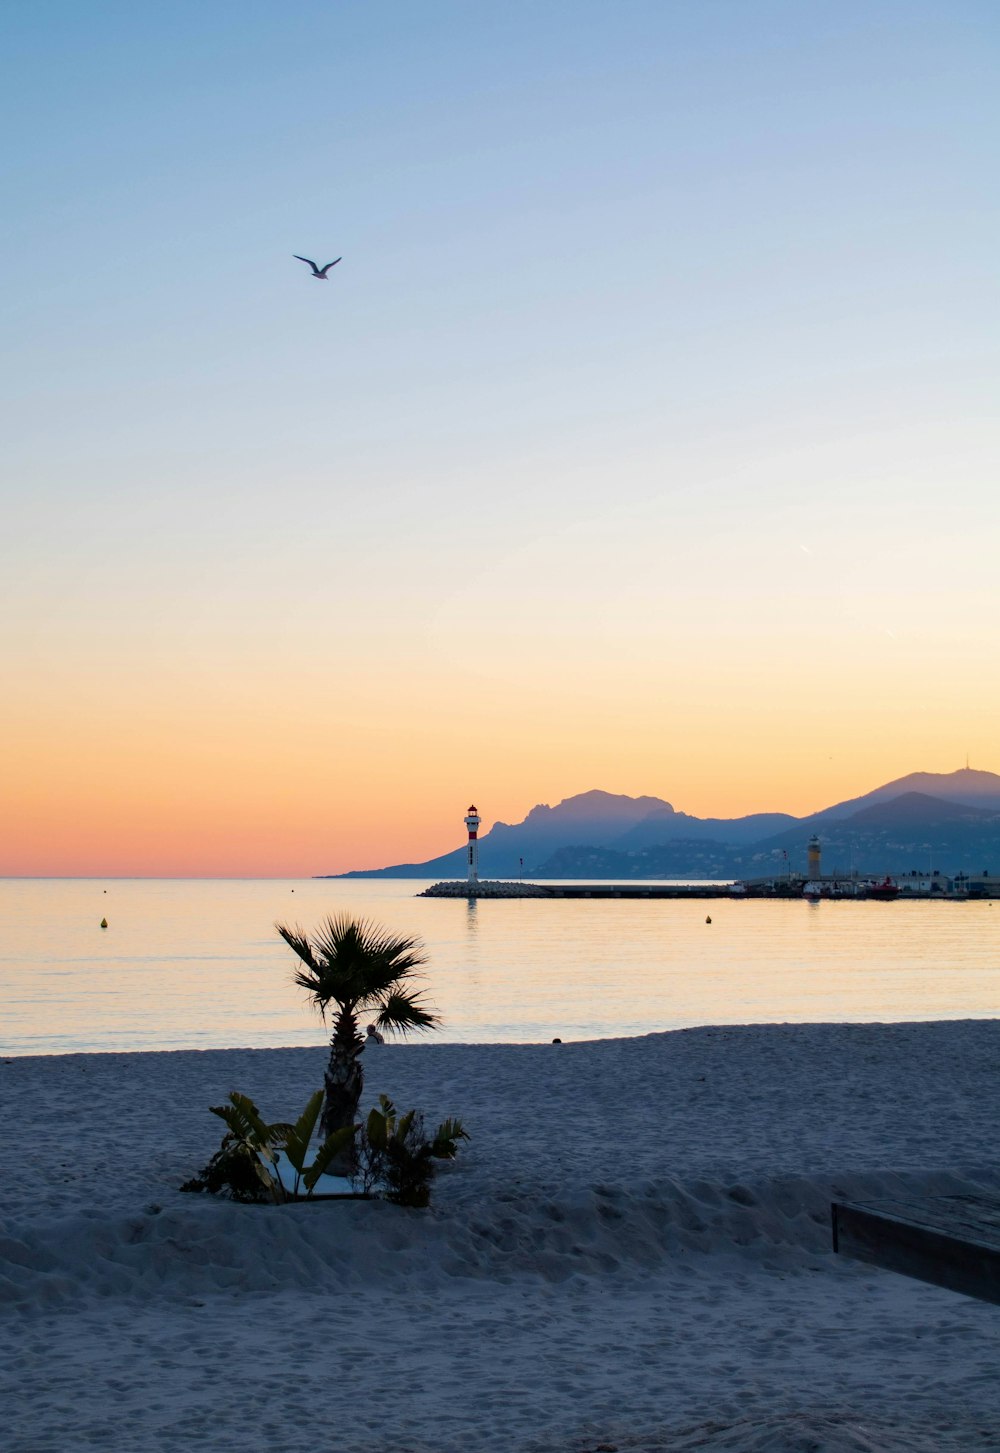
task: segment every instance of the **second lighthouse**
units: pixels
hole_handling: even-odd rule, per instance
[[[480,818],[475,805],[471,805],[464,820],[468,831],[468,882],[473,883],[478,882],[478,830],[480,823]]]

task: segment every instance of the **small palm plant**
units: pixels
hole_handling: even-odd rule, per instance
[[[307,992],[325,1020],[330,1010],[332,1026],[329,1061],[324,1074],[325,1095],[321,1127],[324,1138],[355,1123],[363,1086],[362,1054],[365,1042],[359,1031],[359,1016],[374,1013],[378,1030],[403,1034],[436,1028],[440,1018],[424,1006],[411,986],[417,969],[427,961],[418,938],[393,935],[367,920],[341,915],[327,918],[310,938],[300,930],[277,924],[277,931],[306,967],[295,972],[295,982]],[[357,1152],[353,1137],[330,1167],[330,1174],[353,1176],[357,1165]]]
[[[220,1147],[203,1171],[180,1187],[184,1191],[226,1194],[241,1202],[251,1202],[265,1199],[278,1203],[284,1199],[280,1180],[275,1170],[279,1147],[293,1127],[283,1122],[269,1124],[264,1121],[255,1103],[247,1096],[235,1091],[229,1094],[229,1105],[211,1107],[211,1112],[225,1122],[227,1130]]]
[[[365,1125],[360,1127],[361,1159],[361,1177],[366,1193],[379,1184],[383,1185],[385,1198],[400,1205],[423,1208],[429,1204],[431,1182],[437,1160],[454,1160],[459,1141],[471,1139],[459,1119],[444,1120],[430,1140],[425,1136],[422,1116],[413,1109],[401,1116],[388,1096],[379,1095],[379,1108],[372,1109]]]
[[[305,1164],[324,1092],[317,1090],[294,1125],[286,1122],[266,1123],[251,1098],[238,1092],[230,1092],[228,1105],[211,1107],[211,1111],[225,1122],[227,1130],[221,1145],[204,1170],[180,1187],[181,1191],[227,1195],[240,1202],[270,1201],[276,1204],[312,1197],[317,1183],[343,1149],[363,1127],[353,1125],[338,1130],[317,1147],[312,1165]],[[290,1188],[278,1167],[283,1153],[295,1175]]]

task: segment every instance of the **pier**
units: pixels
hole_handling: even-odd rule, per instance
[[[498,880],[446,881],[432,885],[416,896],[476,899],[482,898],[611,899],[773,899],[815,901],[934,901],[963,902],[1000,898],[1000,878],[955,885],[951,879],[948,886],[926,888],[908,885],[905,877],[891,883],[818,879],[796,876],[705,883],[593,882],[569,880],[558,883],[519,882]]]
[[[558,883],[517,882],[496,880],[444,881],[423,890],[418,896],[464,898],[622,899],[742,898],[748,896],[778,896],[799,898],[802,892],[801,882],[796,886],[766,893],[752,886],[727,882],[708,883],[592,882],[569,881]]]

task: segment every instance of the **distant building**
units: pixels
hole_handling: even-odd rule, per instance
[[[953,891],[953,881],[936,870],[923,872],[915,869],[909,873],[896,876],[901,894],[916,893],[923,895],[931,893],[945,893]]]
[[[969,898],[1000,898],[1000,876],[984,870],[981,874],[968,875],[960,874],[955,881],[955,888],[960,892],[964,892]]]

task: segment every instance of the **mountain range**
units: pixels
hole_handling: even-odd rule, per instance
[[[480,838],[479,864],[481,877],[594,878],[758,877],[774,871],[804,870],[807,841],[814,832],[820,837],[824,874],[857,870],[864,874],[938,870],[942,873],[1000,871],[1000,775],[968,768],[945,774],[916,772],[800,819],[781,813],[763,813],[729,819],[701,818],[676,810],[667,800],[646,796],[635,798],[594,790],[570,797],[554,806],[536,805],[519,824],[498,823]],[[465,877],[467,848],[464,844],[432,860],[329,876],[440,878]]]

